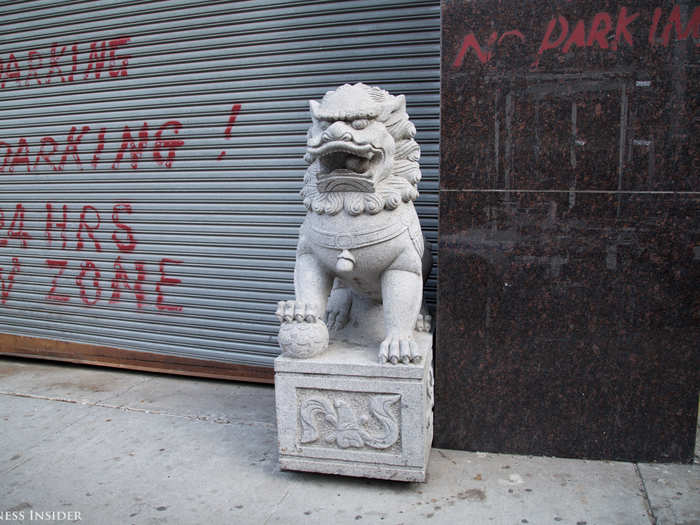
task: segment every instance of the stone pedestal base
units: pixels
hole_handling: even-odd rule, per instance
[[[308,359],[297,359],[280,356],[275,361],[275,384],[280,464],[282,469],[406,481],[424,481],[433,437],[432,412],[433,401],[432,334],[415,332],[414,336],[424,357],[420,364],[378,364],[376,345],[361,346],[341,341],[331,341],[328,350],[319,356]]]

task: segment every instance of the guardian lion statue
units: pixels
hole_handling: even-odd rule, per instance
[[[305,159],[310,165],[306,172],[301,196],[308,211],[300,230],[294,275],[295,301],[279,301],[276,314],[281,323],[279,341],[284,355],[306,359],[323,352],[329,344],[329,333],[342,334],[343,330],[374,322],[381,326],[382,335],[376,340],[379,362],[395,364],[419,363],[422,358],[414,338],[414,330],[430,331],[430,318],[422,303],[423,283],[431,268],[430,247],[424,240],[413,202],[418,196],[417,183],[421,177],[419,163],[420,149],[414,138],[416,131],[407,114],[404,95],[393,96],[384,90],[358,83],[327,92],[321,101],[310,100],[312,125],[308,132]]]

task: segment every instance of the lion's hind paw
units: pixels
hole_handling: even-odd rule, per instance
[[[339,330],[343,328],[347,323],[349,319],[349,313],[352,302],[352,293],[350,289],[346,288],[334,288],[331,293],[328,301],[326,310],[325,321],[330,331]]]
[[[415,326],[415,330],[419,332],[431,332],[432,328],[432,317],[427,313],[419,313],[416,322]]]
[[[419,353],[417,343],[410,337],[388,337],[380,343],[379,358],[379,363],[385,363],[398,364],[399,362],[404,364],[415,363],[420,363],[422,357]]]

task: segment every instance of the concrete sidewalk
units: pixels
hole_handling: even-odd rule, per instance
[[[700,524],[700,465],[656,465],[473,453],[435,449],[432,453],[427,484],[409,484],[280,471],[277,462],[273,388],[269,386],[187,378],[54,363],[5,358],[0,360],[0,517],[7,523],[167,524],[416,524],[420,523],[459,524]]]

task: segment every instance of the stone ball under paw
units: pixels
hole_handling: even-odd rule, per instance
[[[329,337],[328,331],[326,325],[321,321],[317,321],[313,323],[305,322],[286,322],[281,325],[278,336],[279,343],[285,356],[297,358],[308,358],[313,357],[321,353],[328,347]]]

